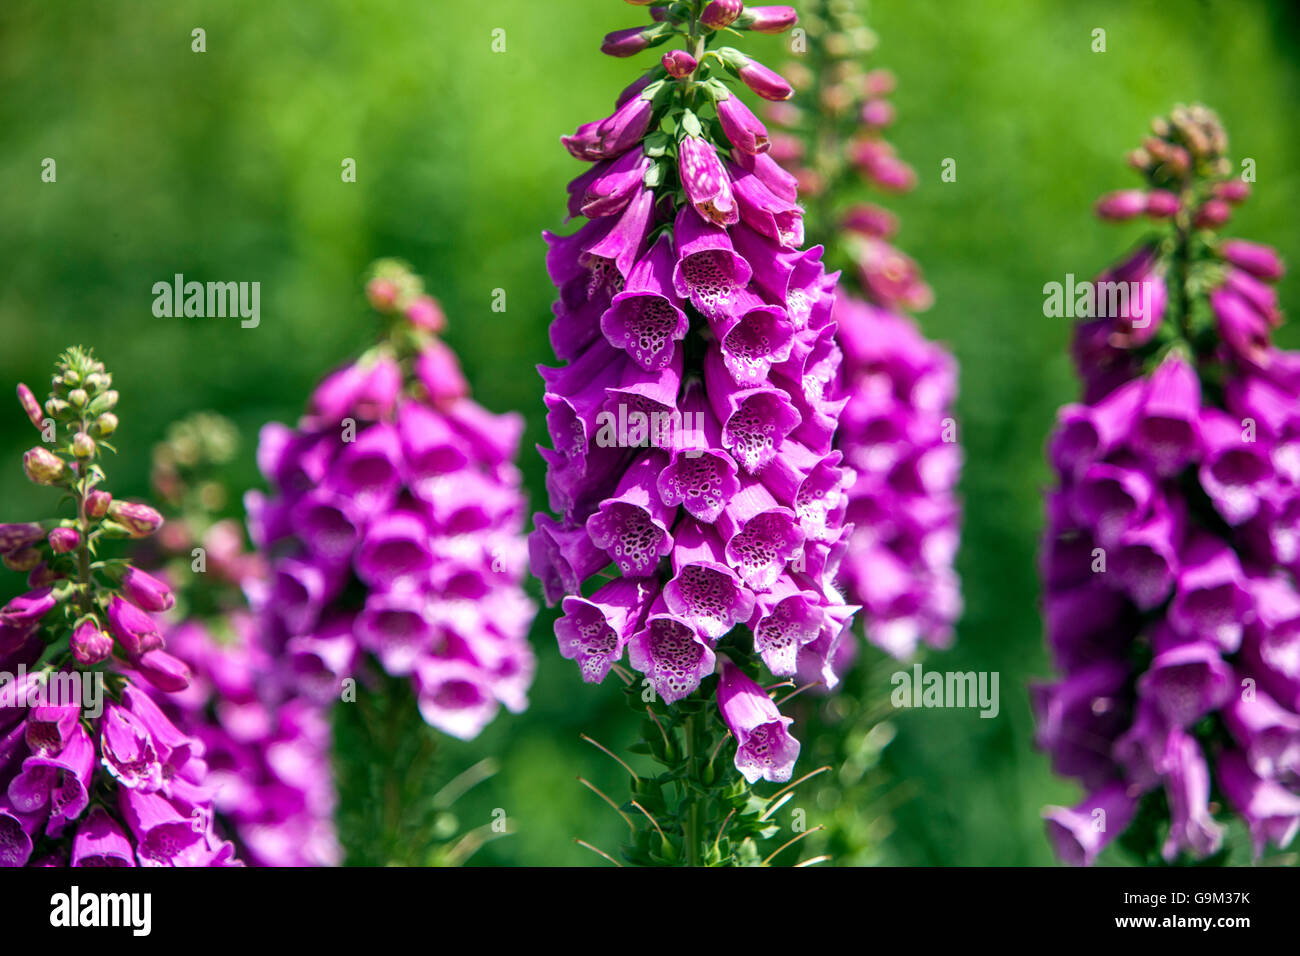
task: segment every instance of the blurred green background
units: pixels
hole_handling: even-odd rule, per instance
[[[544,439],[540,382],[531,367],[550,358],[545,332],[551,298],[539,232],[562,222],[566,181],[579,171],[557,137],[608,112],[615,94],[644,64],[599,56],[600,36],[644,17],[619,0],[302,0],[104,4],[9,0],[0,5],[0,275],[0,380],[7,395],[19,379],[40,387],[56,352],[74,342],[95,347],[123,392],[114,491],[144,494],[148,449],[173,419],[206,407],[229,414],[246,434],[237,478],[252,486],[255,431],[266,420],[293,421],[316,378],[368,341],[359,274],[378,255],[404,256],[422,273],[450,316],[448,336],[485,406],[525,412],[530,443]],[[1038,808],[1077,796],[1033,749],[1024,680],[1044,673],[1034,559],[1047,471],[1040,453],[1056,407],[1077,393],[1066,354],[1068,323],[1042,317],[1042,284],[1094,273],[1130,245],[1142,228],[1095,225],[1089,207],[1099,192],[1138,184],[1122,158],[1144,135],[1149,118],[1179,101],[1201,100],[1221,111],[1236,157],[1256,160],[1259,182],[1230,231],[1276,245],[1291,263],[1300,263],[1300,131],[1289,117],[1300,100],[1300,16],[1292,0],[898,0],[871,4],[871,22],[882,42],[871,64],[891,67],[900,78],[893,141],[921,175],[914,194],[886,203],[904,217],[900,245],[921,262],[938,296],[923,325],[961,360],[966,516],[961,568],[968,608],[954,650],[930,666],[1000,671],[1003,712],[993,721],[969,711],[904,711],[886,756],[890,775],[908,784],[884,858],[906,864],[1048,864]],[[579,774],[617,792],[617,767],[578,738],[586,730],[617,750],[635,737],[615,688],[583,686],[573,665],[558,658],[546,613],[532,633],[542,661],[530,711],[500,718],[475,744],[444,747],[445,775],[497,752],[503,770],[457,805],[468,827],[505,808],[517,831],[477,854],[474,864],[600,863],[573,842],[574,836],[614,851],[623,824],[574,780]],[[151,285],[180,271],[190,280],[261,281],[262,326],[244,331],[235,319],[155,319]],[[31,518],[54,504],[23,480],[18,458],[33,436],[16,404],[0,406],[0,522]],[[541,462],[529,450],[522,462],[535,503],[543,505]],[[786,38],[762,38],[753,52],[778,64]],[[1283,304],[1298,312],[1300,282],[1283,285]],[[957,182],[939,181],[943,159],[957,160]],[[57,161],[57,183],[40,181],[44,158]],[[1107,52],[1091,52],[1093,29],[1106,29]],[[341,182],[343,159],[356,159],[357,182]],[[206,30],[206,53],[191,52],[193,29]],[[491,311],[495,289],[505,290],[507,311]],[[504,30],[505,52],[493,52],[493,30]]]

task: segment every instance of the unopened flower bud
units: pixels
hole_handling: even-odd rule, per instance
[[[109,516],[128,530],[133,537],[143,537],[153,534],[163,525],[163,517],[158,511],[142,503],[113,500],[108,507]]]
[[[107,412],[97,417],[94,423],[95,429],[101,437],[106,437],[114,433],[118,425],[119,421],[116,415],[110,412]]]
[[[100,519],[106,516],[113,498],[110,493],[100,490],[93,490],[85,497],[85,510],[88,517],[94,519]]]
[[[862,84],[863,93],[869,98],[876,98],[888,95],[894,91],[896,85],[896,81],[893,73],[886,69],[877,69],[869,72],[863,77]]]
[[[661,61],[664,68],[670,76],[679,79],[686,77],[694,72],[698,64],[697,60],[688,51],[678,49],[664,54]]]
[[[66,401],[56,398],[49,398],[45,404],[45,410],[50,417],[58,417],[68,410],[70,406]]]
[[[29,547],[15,551],[0,553],[0,561],[8,570],[20,573],[27,573],[36,568],[42,562],[41,553],[34,548]]]
[[[634,27],[612,31],[605,36],[601,46],[601,53],[620,58],[632,56],[646,49],[654,35],[647,32],[653,28],[641,27]]]
[[[133,604],[145,611],[160,612],[170,610],[175,602],[172,592],[168,586],[153,576],[134,567],[127,567],[122,579],[122,594]]]
[[[446,329],[446,317],[438,302],[433,297],[425,295],[414,300],[406,309],[405,314],[407,319],[415,326],[435,333],[440,333]]]
[[[745,9],[739,25],[759,33],[770,34],[779,34],[793,27],[798,21],[797,13],[793,6],[756,6]]]
[[[63,579],[64,575],[52,569],[42,561],[30,572],[27,581],[27,586],[32,589],[39,589],[51,587],[56,582]]]
[[[1121,221],[1131,219],[1146,212],[1147,196],[1142,190],[1131,189],[1108,193],[1100,198],[1095,205],[1095,212],[1100,218],[1113,221]]]
[[[866,125],[876,128],[883,128],[888,126],[893,122],[895,115],[894,107],[887,100],[881,99],[870,99],[863,105],[860,115],[861,121]]]
[[[764,99],[776,101],[786,100],[793,96],[793,88],[782,76],[752,58],[745,57],[743,63],[737,67],[740,78],[750,90]]]
[[[1176,214],[1180,206],[1178,195],[1166,190],[1154,190],[1147,196],[1145,212],[1148,216],[1155,219],[1163,219],[1168,218]]]
[[[94,441],[88,433],[84,432],[77,432],[74,436],[72,445],[73,454],[79,458],[89,458],[95,454],[96,446]]]
[[[79,545],[81,537],[78,531],[72,528],[62,527],[51,530],[48,536],[48,541],[52,551],[57,554],[71,553]]]
[[[26,475],[34,483],[47,486],[56,484],[63,478],[67,470],[65,463],[62,459],[44,447],[34,447],[24,454],[23,464]]]
[[[74,388],[68,394],[68,401],[75,407],[80,408],[84,406],[89,399],[87,392],[81,388]]]
[[[20,383],[17,387],[17,396],[24,411],[31,422],[39,431],[43,426],[43,416],[41,407],[34,394],[26,385]]]
[[[1201,228],[1215,228],[1226,223],[1231,218],[1231,208],[1223,199],[1213,198],[1206,201],[1197,212],[1195,225]]]
[[[729,26],[737,20],[743,11],[743,0],[712,0],[705,8],[700,17],[700,23],[707,28],[713,30],[718,30]]]
[[[1216,184],[1213,191],[1215,196],[1229,203],[1237,204],[1248,198],[1250,194],[1250,185],[1241,179],[1234,179]]]
[[[397,284],[388,278],[378,277],[369,281],[366,286],[366,295],[372,307],[381,312],[390,312],[396,307],[399,291]]]
[[[100,626],[95,618],[87,618],[75,628],[70,640],[70,648],[75,659],[84,666],[92,666],[107,660],[111,654],[113,644],[112,639]]]

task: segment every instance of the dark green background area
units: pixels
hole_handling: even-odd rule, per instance
[[[144,493],[147,451],[171,420],[207,407],[229,414],[246,434],[237,479],[252,486],[255,431],[265,420],[294,420],[316,378],[364,344],[371,332],[357,277],[375,256],[404,256],[424,275],[450,317],[448,336],[485,406],[524,411],[530,425],[522,463],[536,506],[544,505],[541,464],[530,446],[545,437],[537,363],[547,361],[550,298],[539,231],[562,223],[566,181],[579,171],[557,137],[609,111],[614,96],[651,57],[616,62],[596,52],[603,32],[637,23],[643,12],[616,0],[501,0],[107,3],[6,0],[0,8],[0,378],[7,396],[18,379],[40,388],[56,352],[72,342],[95,347],[122,392],[114,491]],[[1231,232],[1277,245],[1288,261],[1300,264],[1297,13],[1289,0],[1097,0],[899,0],[871,5],[881,50],[871,61],[898,73],[896,146],[920,173],[919,189],[888,204],[904,217],[900,245],[922,263],[938,299],[923,325],[960,358],[967,517],[960,565],[968,608],[954,650],[929,666],[1001,672],[1001,716],[985,721],[972,712],[903,712],[887,756],[890,773],[908,783],[886,859],[917,864],[1047,864],[1039,807],[1076,797],[1033,749],[1024,681],[1045,673],[1033,559],[1048,473],[1040,453],[1056,407],[1077,394],[1066,354],[1068,322],[1042,317],[1043,283],[1093,275],[1138,237],[1142,227],[1096,225],[1089,210],[1098,193],[1137,184],[1122,160],[1154,116],[1180,101],[1202,100],[1222,113],[1235,156],[1257,161],[1256,197],[1239,212]],[[500,718],[476,743],[445,748],[448,772],[497,751],[503,771],[460,803],[464,826],[480,825],[500,806],[517,830],[478,854],[476,864],[600,862],[571,842],[576,835],[613,851],[623,824],[574,780],[580,774],[617,793],[617,767],[577,737],[588,730],[617,750],[635,735],[614,687],[587,687],[555,651],[547,614],[532,633],[542,661],[529,712]],[[150,287],[179,271],[188,279],[261,282],[262,327],[243,331],[235,319],[157,319]],[[16,404],[0,404],[0,521],[27,519],[52,506],[51,495],[24,482],[18,458],[34,437]],[[783,38],[762,38],[754,51],[779,64]],[[1300,283],[1288,278],[1281,296],[1293,314],[1300,305]],[[39,181],[43,158],[57,160],[57,184]],[[340,181],[343,158],[357,160],[357,183]],[[193,28],[205,28],[207,53],[190,52]],[[939,181],[943,159],[956,159],[956,182]],[[1091,52],[1093,29],[1106,29],[1107,52]],[[505,30],[506,53],[492,52],[492,30]],[[496,289],[505,290],[506,312],[491,311]]]

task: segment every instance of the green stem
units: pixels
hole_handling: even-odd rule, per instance
[[[696,753],[695,722],[694,717],[688,717],[684,723],[686,768],[687,776],[687,798],[689,802],[689,809],[683,825],[687,864],[693,867],[700,865],[700,829],[701,799],[692,790],[698,774],[695,757]]]

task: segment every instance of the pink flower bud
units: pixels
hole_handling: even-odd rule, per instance
[[[389,279],[381,277],[377,277],[370,280],[366,286],[366,296],[373,308],[381,312],[390,312],[395,308],[399,294],[399,289],[396,283]]]
[[[864,95],[869,98],[874,98],[888,95],[894,91],[897,82],[892,72],[886,69],[877,69],[869,72],[863,77],[862,88]]]
[[[71,553],[80,543],[81,537],[78,531],[72,528],[62,527],[51,530],[48,536],[48,542],[53,552],[57,554]]]
[[[1231,218],[1231,209],[1227,202],[1221,199],[1213,198],[1206,201],[1197,212],[1195,225],[1201,228],[1215,228],[1226,223]]]
[[[1095,205],[1095,211],[1099,218],[1112,221],[1121,221],[1131,219],[1146,212],[1147,196],[1142,190],[1131,189],[1112,192],[1102,196]]]
[[[793,27],[799,20],[794,6],[762,6],[750,7],[744,10],[742,25],[753,31],[766,34],[779,34]]]
[[[87,517],[94,519],[100,519],[106,516],[113,499],[110,493],[100,490],[93,490],[85,497],[85,509]]]
[[[866,203],[856,205],[847,210],[843,219],[843,227],[848,230],[877,238],[888,239],[897,233],[898,220],[895,215],[880,207]]]
[[[622,58],[632,56],[644,50],[649,46],[650,38],[646,36],[647,27],[633,27],[610,32],[604,38],[601,48],[601,52],[610,56]]]
[[[17,524],[0,524],[0,553],[9,553],[27,548],[44,538],[46,534],[39,524],[31,523],[19,523]]]
[[[108,608],[108,628],[114,638],[126,654],[134,657],[164,647],[164,640],[155,623],[149,615],[115,594],[110,600]]]
[[[109,516],[128,530],[132,537],[146,537],[157,531],[163,524],[163,518],[160,513],[151,507],[142,503],[113,500],[109,506],[108,511]]]
[[[1276,251],[1270,247],[1260,244],[1238,239],[1230,239],[1222,242],[1219,247],[1220,254],[1231,264],[1258,278],[1268,282],[1275,282],[1283,276],[1284,268],[1282,262]]]
[[[716,103],[717,113],[725,135],[732,145],[743,152],[754,155],[768,151],[770,144],[768,133],[764,125],[745,105],[737,96],[732,95]]]
[[[469,388],[454,353],[441,342],[435,341],[423,350],[416,360],[415,367],[416,375],[427,391],[430,400],[436,403],[456,399],[468,395]]]
[[[1145,213],[1153,219],[1163,219],[1171,217],[1176,214],[1180,206],[1178,195],[1166,190],[1153,190],[1147,197]]]
[[[892,105],[886,99],[872,99],[863,104],[859,119],[866,125],[875,128],[883,128],[889,126],[895,118],[895,111]]]
[[[29,547],[14,551],[0,553],[0,563],[9,570],[19,573],[26,573],[31,571],[41,564],[42,558],[40,552],[34,548]]]
[[[34,426],[39,430],[43,428],[44,413],[34,394],[25,384],[20,383],[17,387],[17,396],[24,411]]]
[[[735,22],[740,16],[743,11],[743,0],[712,0],[705,8],[700,17],[700,23],[709,29],[716,30],[724,28]]]
[[[438,302],[433,297],[425,295],[418,298],[407,307],[405,315],[410,322],[417,327],[436,333],[440,333],[446,329],[446,317]]]
[[[24,470],[29,480],[37,484],[48,486],[58,483],[66,473],[66,466],[63,460],[47,449],[42,447],[34,447],[25,453],[23,461]]]
[[[0,624],[15,626],[29,625],[36,622],[56,606],[57,602],[51,589],[46,587],[33,590],[12,599],[0,609]]]
[[[1241,203],[1250,196],[1251,186],[1243,180],[1235,179],[1216,184],[1213,195],[1227,202],[1234,204]]]
[[[173,594],[166,584],[151,575],[134,567],[128,567],[123,575],[122,584],[122,591],[127,600],[142,610],[154,612],[161,612],[171,609],[175,602]]]
[[[783,166],[789,165],[801,160],[805,154],[805,148],[802,140],[794,136],[780,134],[772,136],[769,154],[774,161]]]
[[[698,64],[694,56],[684,50],[673,50],[664,54],[661,61],[664,68],[670,76],[679,79],[684,78],[694,72]]]
[[[111,638],[93,618],[88,618],[76,627],[70,639],[70,649],[75,659],[84,666],[91,666],[103,662],[111,655],[113,643]]]
[[[788,100],[793,94],[793,90],[789,83],[780,75],[757,61],[746,57],[743,64],[738,69],[739,76],[749,89],[762,98],[774,101]]]

